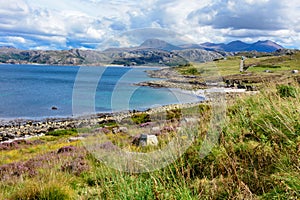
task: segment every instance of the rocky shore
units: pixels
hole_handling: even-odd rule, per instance
[[[225,87],[225,85],[222,80],[220,81],[218,77],[214,78],[212,78],[209,81],[200,76],[184,75],[179,74],[174,68],[163,68],[165,69],[147,71],[148,75],[153,78],[159,78],[160,80],[141,82],[136,84],[136,85],[141,86],[146,86],[160,88],[160,87],[173,88],[178,88],[186,90],[192,90],[207,89],[213,87]]]
[[[71,118],[49,118],[41,120],[31,120],[19,119],[7,121],[0,121],[0,143],[8,141],[12,141],[16,139],[21,138],[25,139],[31,137],[43,135],[51,131],[68,129],[77,128],[90,128],[99,125],[111,122],[121,122],[123,119],[131,117],[134,114],[141,113],[145,113],[151,115],[158,113],[166,112],[168,110],[188,108],[196,106],[200,104],[210,104],[211,99],[217,94],[219,93],[218,98],[221,96],[228,100],[235,98],[236,96],[253,94],[253,92],[248,92],[244,89],[231,89],[213,88],[203,90],[199,90],[195,92],[194,91],[194,95],[200,96],[205,98],[206,100],[192,103],[176,104],[167,105],[153,108],[143,111],[126,111],[117,113],[97,114]]]
[[[113,119],[110,115],[106,115],[98,114],[100,115],[85,117],[87,118],[50,118],[42,120],[16,119],[17,120],[4,121],[0,122],[0,142],[11,140],[23,137],[27,138],[33,136],[42,135],[48,132],[57,130],[66,129],[76,128],[81,127],[87,125],[94,125],[108,122]]]
[[[149,81],[137,83],[136,85],[141,86],[146,86],[158,88],[164,87],[169,88],[177,88],[185,90],[194,90],[192,91],[199,90],[208,89],[218,87],[220,88],[245,89],[248,91],[257,91],[257,89],[253,84],[267,82],[273,79],[277,79],[281,77],[281,75],[273,74],[275,75],[259,76],[251,73],[230,75],[224,76],[217,76],[219,75],[214,76],[206,77],[199,75],[183,75],[178,72],[175,68],[164,68],[157,70],[151,70],[147,71],[148,75],[153,78],[159,78],[159,80]]]
[[[133,113],[146,113],[151,115],[155,113],[162,112],[176,108],[185,108],[194,106],[200,103],[177,104],[169,105],[149,109],[145,111],[130,111],[115,113],[106,114],[102,114],[83,116],[75,118],[50,118],[38,121],[39,120],[19,119],[7,121],[0,121],[0,142],[8,141],[13,140],[19,138],[29,138],[33,136],[43,135],[51,131],[84,127],[88,128],[106,123],[113,122],[118,122],[127,117],[131,117]]]

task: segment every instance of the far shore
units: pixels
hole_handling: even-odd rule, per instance
[[[171,68],[168,66],[164,66],[146,65],[136,65],[128,66],[113,64],[98,63],[96,64],[77,64],[79,65],[73,64],[51,64],[33,63],[0,63],[0,67],[2,65],[25,65],[42,66],[49,66],[60,67],[58,66],[65,67],[113,67],[136,68],[153,68],[162,69]]]

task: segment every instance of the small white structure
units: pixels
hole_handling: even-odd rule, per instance
[[[300,72],[297,70],[292,70],[293,75],[294,74],[298,74]]]

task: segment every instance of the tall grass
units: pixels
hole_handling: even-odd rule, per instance
[[[258,95],[243,97],[230,106],[227,112],[227,119],[219,140],[219,144],[213,148],[209,155],[202,159],[198,156],[202,141],[200,137],[181,158],[166,168],[155,172],[136,175],[119,172],[105,167],[101,164],[90,173],[86,175],[85,180],[90,186],[100,188],[96,196],[109,199],[259,199],[275,199],[288,198],[295,199],[300,198],[300,183],[299,179],[300,169],[299,151],[300,147],[299,123],[300,93],[298,85],[294,83],[288,86],[294,88],[296,96],[282,97],[279,89],[272,83]]]
[[[14,187],[15,192],[8,199],[17,200],[69,200],[74,199],[75,195],[74,191],[73,191],[69,185],[71,179],[66,178],[71,178],[64,174],[56,173],[48,173],[45,177],[30,179],[32,180],[26,180],[23,182],[16,184],[15,189]]]

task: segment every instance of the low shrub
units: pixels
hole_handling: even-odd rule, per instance
[[[141,124],[144,123],[149,122],[151,121],[150,116],[149,114],[143,113],[137,113],[139,114],[134,114],[131,118],[133,122],[137,124]]]
[[[22,188],[14,194],[12,195],[10,199],[15,200],[69,200],[74,199],[73,197],[72,190],[61,184],[57,183],[44,183],[37,185],[39,184],[34,183],[30,183],[28,184],[27,184]]]
[[[172,120],[172,121],[176,120],[180,120],[181,116],[182,116],[181,109],[178,108],[174,109],[165,111],[167,112],[166,119],[168,120]]]
[[[288,85],[281,85],[277,86],[277,91],[280,96],[280,97],[284,98],[285,97],[291,97],[296,98],[296,93],[297,95],[296,89],[295,87]]]
[[[181,71],[183,73],[181,74],[190,75],[198,75],[199,74],[199,70],[198,72],[197,68],[193,67],[190,67]]]
[[[70,135],[71,136],[78,135],[78,133],[77,129],[69,129],[65,130],[61,130],[51,131],[45,134],[45,135],[50,136],[66,136]]]

